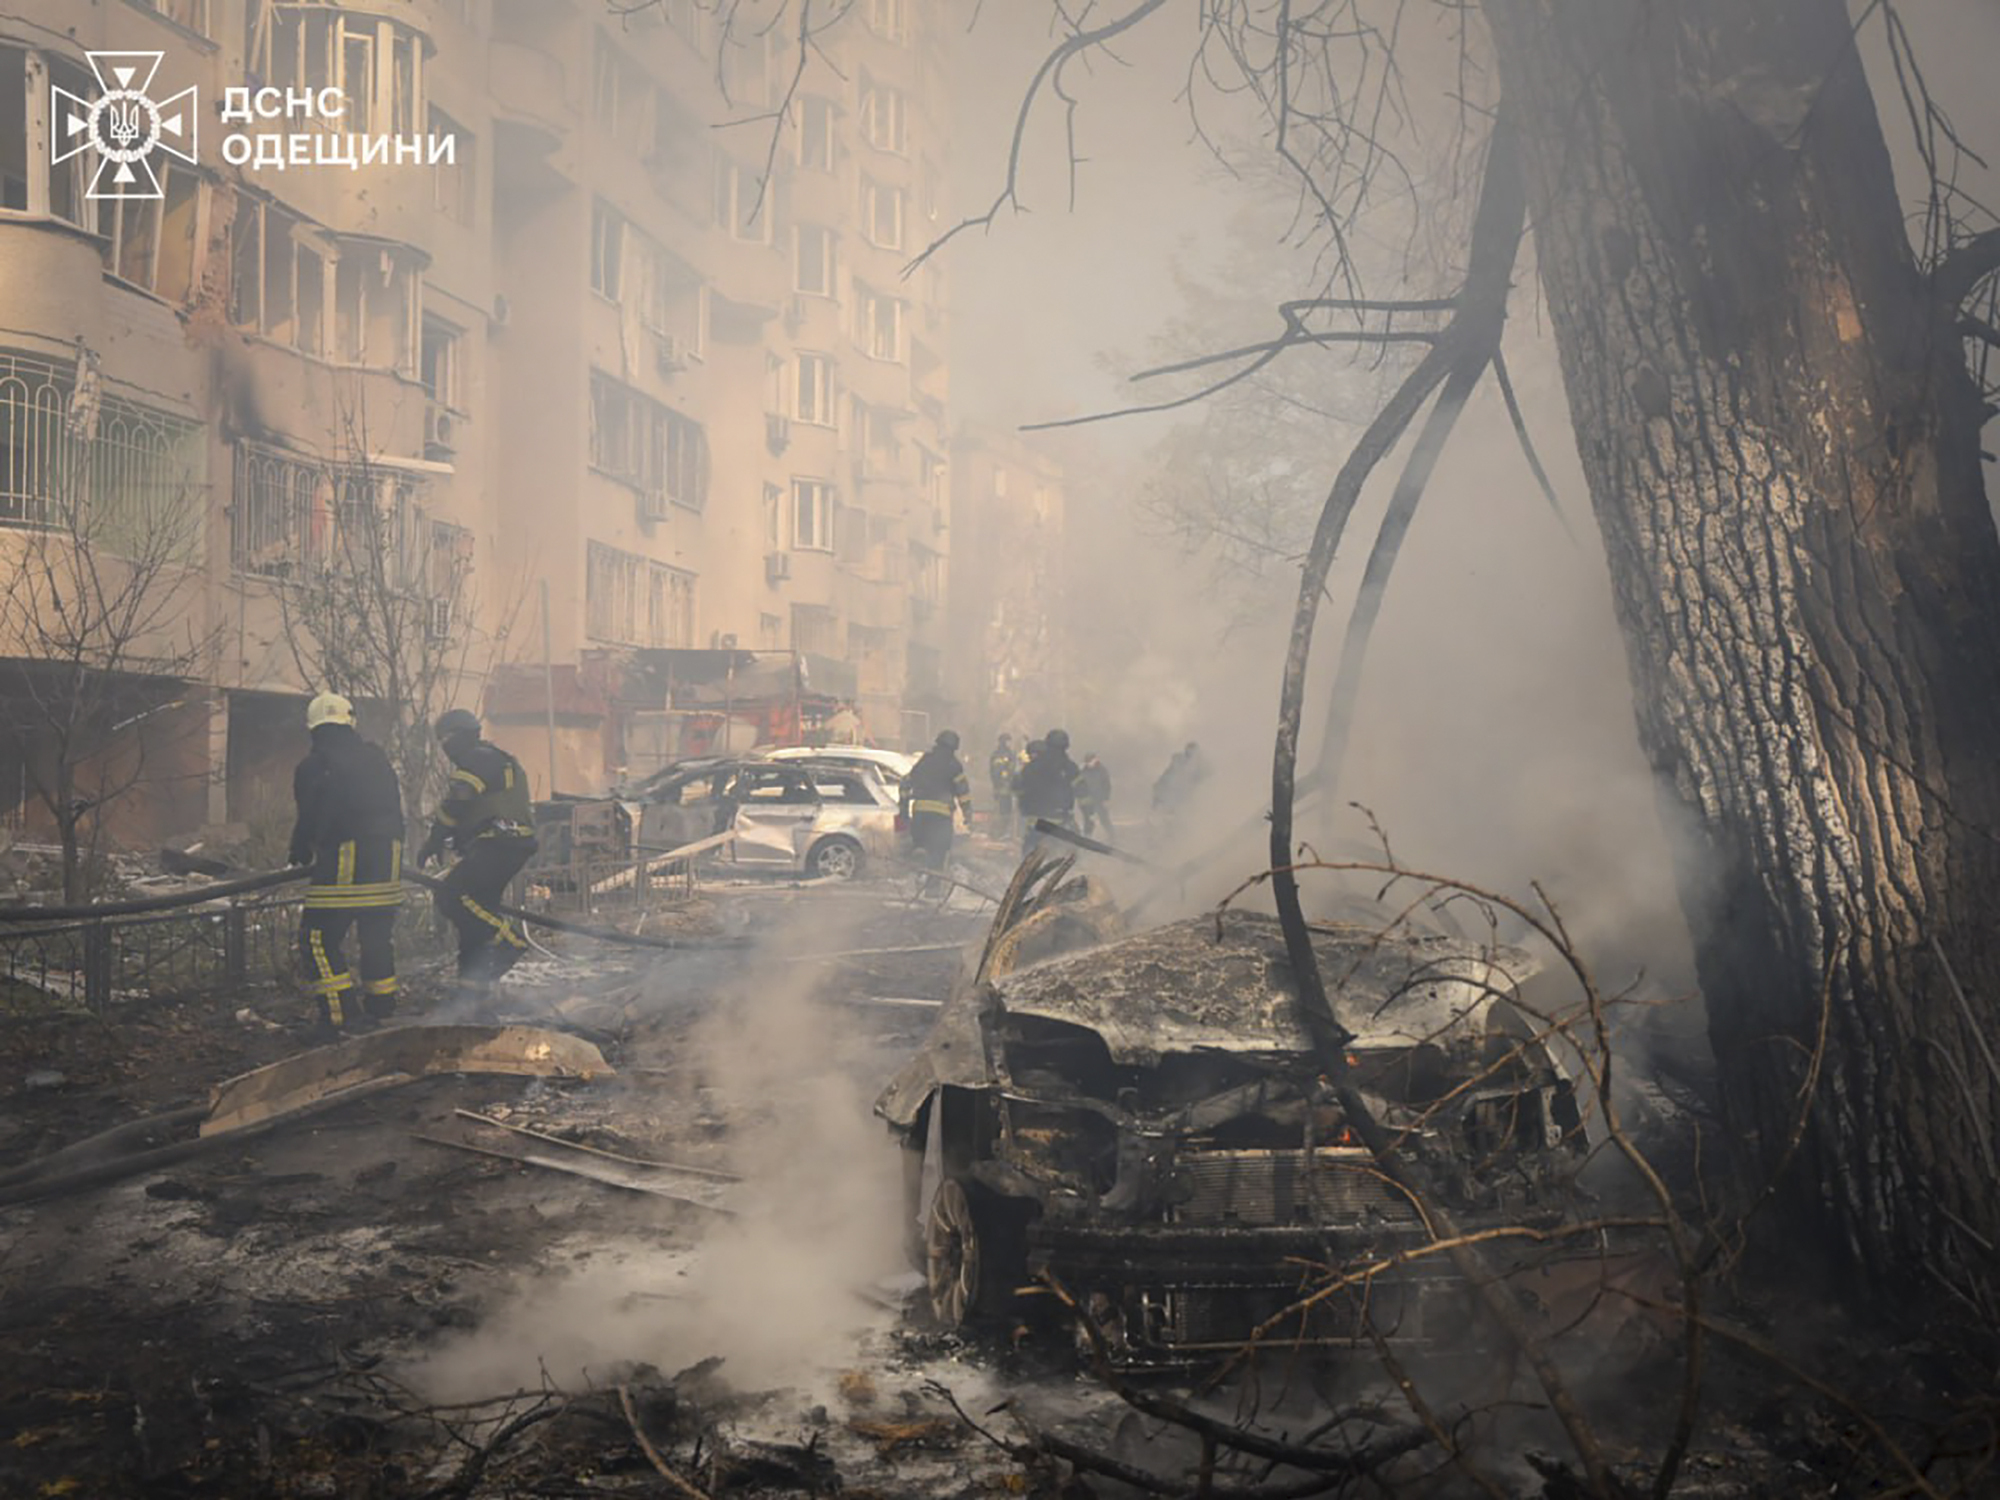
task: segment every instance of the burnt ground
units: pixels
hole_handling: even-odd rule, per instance
[[[750,934],[752,950],[632,955],[576,940],[509,983],[509,1015],[573,1029],[601,1045],[617,1076],[586,1081],[436,1078],[354,1102],[226,1149],[52,1201],[0,1210],[0,1496],[475,1497],[685,1493],[661,1466],[719,1493],[829,1492],[882,1495],[1138,1493],[1002,1451],[1030,1428],[1157,1470],[1180,1435],[1127,1408],[1058,1349],[970,1343],[923,1329],[902,1310],[911,1286],[897,1255],[893,1152],[866,1108],[874,1090],[923,1035],[924,1000],[943,996],[960,960],[948,950],[811,962],[810,953],[966,941],[984,930],[979,906],[914,912],[884,888],[730,888],[648,930]],[[7,1167],[143,1114],[202,1102],[215,1082],[303,1048],[307,1007],[296,996],[224,993],[97,1018],[14,1013],[0,1021],[0,1142]],[[1881,1473],[1864,1420],[1722,1350],[1711,1355],[1709,1408],[1677,1495],[1863,1494]],[[727,1214],[441,1144],[468,1137],[464,1109],[621,1154],[743,1173]],[[1588,1353],[1587,1388],[1611,1456],[1639,1468],[1664,1439],[1679,1372],[1653,1340],[1624,1333]],[[1854,1331],[1771,1295],[1729,1310],[1837,1378],[1895,1375],[1867,1421],[1941,1400],[1913,1349],[1845,1349]],[[1207,1394],[1204,1408],[1226,1420],[1253,1396],[1273,1430],[1305,1431],[1334,1407],[1395,1398],[1372,1363],[1276,1373],[1263,1388]],[[1525,1452],[1562,1445],[1516,1382],[1520,1424],[1498,1442],[1503,1493],[1544,1492]],[[442,975],[416,975],[409,1010],[439,1015]],[[1495,1372],[1478,1361],[1438,1377],[1485,1387]],[[1401,1493],[1433,1464],[1376,1493]],[[954,1404],[998,1439],[977,1437]]]

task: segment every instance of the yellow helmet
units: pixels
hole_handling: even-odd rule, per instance
[[[306,710],[306,725],[309,730],[328,724],[353,726],[355,722],[354,710],[350,700],[340,694],[328,691],[320,693],[311,700]]]

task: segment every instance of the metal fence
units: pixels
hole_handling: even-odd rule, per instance
[[[101,1014],[123,1003],[170,999],[217,990],[298,983],[297,937],[303,908],[301,895],[136,916],[55,924],[0,931],[0,1007],[21,1011],[53,1001],[82,1006]],[[406,900],[399,912],[396,936],[398,955],[434,956],[445,950],[428,900]]]

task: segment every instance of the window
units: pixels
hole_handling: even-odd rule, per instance
[[[807,95],[800,99],[799,163],[807,169],[829,172],[835,170],[835,106],[831,101],[822,97]]]
[[[639,647],[684,647],[692,644],[694,631],[695,576],[644,557],[592,540],[586,550],[586,634],[597,641]]]
[[[593,639],[614,644],[639,645],[638,633],[640,579],[644,558],[594,541],[588,543],[586,565],[586,633]]]
[[[172,302],[184,302],[192,296],[196,246],[196,228],[201,187],[199,179],[188,167],[160,161],[154,168],[162,181],[163,199],[109,199],[99,205],[99,230],[105,237],[104,268],[121,279],[154,292]]]
[[[630,266],[628,285],[635,287],[640,322],[663,340],[657,352],[677,363],[702,356],[705,348],[707,298],[705,283],[693,267],[627,222],[626,243]]]
[[[795,262],[794,289],[798,292],[831,297],[835,294],[835,236],[832,230],[819,226],[800,224],[795,228]]]
[[[871,28],[885,40],[901,43],[907,40],[908,32],[907,0],[869,0],[869,20]]]
[[[592,374],[590,414],[590,462],[593,467],[637,489],[642,495],[642,515],[659,516],[645,505],[650,496],[697,510],[705,504],[709,480],[709,461],[705,430],[701,425],[599,371]]]
[[[437,318],[425,316],[422,326],[419,379],[432,402],[449,409],[462,410],[462,394],[460,386],[460,351],[462,334],[458,329]]]
[[[878,247],[899,250],[903,248],[905,194],[901,188],[863,179],[863,220],[869,240]]]
[[[765,482],[762,492],[764,531],[764,546],[774,552],[785,546],[782,522],[783,492],[779,486]]]
[[[56,361],[0,349],[0,525],[37,527],[65,523],[73,505],[91,508],[88,537],[115,553],[127,539],[140,545],[173,515],[185,515],[203,487],[202,443],[197,425],[99,390],[93,422],[82,436],[72,425],[76,361]]]
[[[598,127],[608,132],[615,132],[618,126],[624,67],[617,49],[602,32],[596,32],[594,39],[592,106],[593,118]]]
[[[825,656],[840,655],[838,618],[830,607],[810,605],[794,605],[791,612],[793,649],[801,653]]]
[[[48,166],[48,213],[86,229],[96,228],[92,213],[94,204],[86,195],[91,175],[97,167],[97,153],[87,150],[75,153],[64,163]],[[49,83],[80,97],[92,97],[96,91],[89,75],[75,69],[65,62],[50,57],[47,61]]]
[[[473,166],[473,137],[464,127],[443,111],[432,108],[429,113],[428,129],[434,139],[449,137],[454,141],[453,160],[438,162],[434,169],[435,206],[443,217],[461,224],[469,224],[473,220],[475,181]]]
[[[335,119],[316,114],[288,129],[318,128],[334,132],[412,134],[426,117],[421,90],[421,41],[417,33],[399,23],[374,17],[346,14],[332,7],[281,6],[253,1],[246,15],[248,69],[254,84],[317,90],[332,85],[344,96],[343,113]]]
[[[833,388],[833,361],[824,354],[800,353],[796,361],[795,399],[794,414],[800,422],[829,427],[835,424],[835,409]]]
[[[650,563],[648,569],[647,644],[654,647],[687,647],[694,643],[694,575],[656,563]]]
[[[833,495],[831,485],[821,480],[793,479],[792,484],[793,544],[798,550],[833,551]]]
[[[209,36],[209,0],[134,0],[138,5],[152,10],[185,28],[203,36]]]
[[[861,342],[870,357],[883,360],[898,361],[902,360],[903,304],[896,299],[869,290],[861,298]]]
[[[734,237],[742,240],[769,243],[772,212],[763,192],[764,183],[756,170],[739,163],[718,150],[715,160],[713,213],[715,223],[729,230]]]
[[[616,302],[621,298],[624,221],[621,215],[601,199],[592,200],[590,276],[592,290]]]
[[[861,109],[864,134],[870,145],[878,149],[903,154],[907,146],[906,123],[906,97],[900,90],[879,84],[866,84]]]
[[[782,650],[783,619],[778,615],[759,613],[758,641],[759,649],[769,651]]]
[[[0,47],[0,208],[25,212],[29,204],[28,101],[25,51],[10,47]]]
[[[416,336],[419,320],[418,297],[413,260],[377,243],[340,244],[335,279],[335,339],[332,347],[335,359],[416,374]]]
[[[401,588],[426,594],[438,588],[438,568],[461,569],[466,565],[464,552],[455,549],[470,538],[458,528],[444,528],[454,550],[443,559],[436,555],[437,529],[428,525],[419,504],[423,491],[407,473],[377,465],[328,463],[248,442],[237,444],[230,518],[232,567],[241,572],[273,577],[298,577],[309,571],[336,566],[386,566]]]

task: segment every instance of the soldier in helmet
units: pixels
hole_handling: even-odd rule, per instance
[[[394,922],[401,898],[403,815],[398,778],[382,749],[358,735],[352,702],[337,693],[322,692],[309,702],[306,717],[312,749],[295,771],[294,787],[297,816],[290,843],[291,864],[311,867],[299,945],[322,1025],[336,1031],[366,1028],[393,1013],[398,986],[393,945]],[[354,1006],[356,981],[342,954],[348,927],[358,928],[361,1007]]]
[[[482,1010],[489,1008],[493,985],[526,952],[527,941],[516,925],[498,911],[506,888],[537,849],[525,771],[513,756],[482,738],[479,719],[465,709],[452,709],[439,718],[433,732],[454,767],[419,859],[420,867],[435,861],[449,844],[459,858],[445,876],[436,895],[437,906],[457,931],[460,997]]]
[[[972,807],[968,778],[957,754],[961,737],[949,728],[938,735],[933,747],[916,762],[902,783],[901,796],[911,823],[912,839],[920,862],[928,871],[942,872],[948,860],[954,833],[954,803],[970,825]],[[926,877],[925,886],[927,894],[935,883]]]

